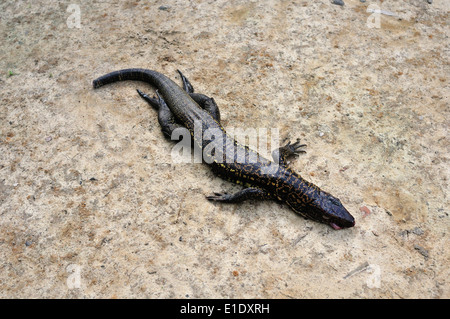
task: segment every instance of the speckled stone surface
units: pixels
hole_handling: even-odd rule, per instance
[[[0,176],[0,298],[449,298],[449,111],[449,1],[346,1],[343,7],[327,1],[168,1],[78,1],[3,1],[0,6]],[[122,82],[93,91],[91,83],[97,76],[129,66],[158,70],[180,83],[176,68],[183,71],[197,91],[214,97],[221,110],[223,126],[230,128],[277,128],[282,138],[301,138],[308,151],[290,164],[305,178],[340,198],[356,219],[356,227],[340,231],[299,217],[284,205],[268,201],[230,205],[208,202],[204,196],[216,191],[237,191],[240,187],[215,177],[205,164],[175,164],[170,156],[174,144],[162,137],[155,112],[136,94],[136,87],[151,94],[155,90],[143,82]]]

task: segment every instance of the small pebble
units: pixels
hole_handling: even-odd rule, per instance
[[[424,232],[420,227],[416,227],[410,231],[412,232],[412,233],[416,235],[421,236],[425,233]]]
[[[169,5],[162,5],[157,9],[161,10],[166,11],[170,9],[172,7]]]
[[[414,249],[416,249],[420,254],[426,258],[428,258],[429,257],[428,250],[427,250],[424,248],[416,244],[414,245]]]
[[[45,140],[46,142],[50,142],[52,139],[52,137],[50,136],[46,137]]]
[[[365,217],[369,215],[370,215],[371,211],[365,206],[363,206],[358,209],[365,214],[362,216]]]
[[[333,0],[332,3],[333,4],[337,5],[344,6],[344,1],[340,0]]]

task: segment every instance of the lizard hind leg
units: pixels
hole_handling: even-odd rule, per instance
[[[158,99],[154,98],[155,97],[151,98],[149,96],[138,89],[137,90],[138,94],[145,100],[156,110],[160,109],[159,108],[159,104]]]
[[[177,70],[182,80],[183,84],[183,88],[198,105],[205,110],[220,124],[220,112],[218,107],[214,99],[207,96],[203,94],[198,93],[194,93],[194,89],[193,86],[187,78],[183,74],[180,70]]]
[[[194,89],[192,85],[188,79],[184,76],[180,70],[177,70],[182,80],[183,84],[183,89],[188,93],[194,93]]]
[[[161,129],[163,133],[167,138],[171,139],[173,131],[178,128],[185,128],[180,124],[176,123],[176,120],[174,115],[167,105],[163,98],[159,94],[157,90],[156,92],[157,98],[151,98],[146,94],[137,89],[140,96],[150,104],[154,109],[158,110],[158,121],[161,126]]]
[[[218,107],[216,103],[213,98],[211,98],[203,94],[197,93],[189,93],[190,97],[202,108],[208,112],[219,124],[220,122],[220,112]]]

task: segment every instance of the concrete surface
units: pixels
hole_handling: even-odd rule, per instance
[[[449,298],[449,92],[449,1],[373,1],[345,0],[345,7],[326,1],[97,1],[78,1],[3,1],[0,5],[0,91],[0,298],[441,298]],[[163,138],[155,113],[136,93],[136,88],[152,93],[154,88],[139,82],[119,83],[93,91],[91,80],[111,71],[132,67],[155,69],[180,82],[175,69],[182,69],[198,91],[214,97],[220,107],[225,128],[278,128],[282,138],[300,139],[308,145],[307,152],[291,164],[307,179],[340,198],[356,218],[356,227],[340,231],[299,217],[287,207],[274,202],[247,202],[240,205],[220,205],[204,199],[214,191],[234,191],[241,188],[218,178],[203,164],[174,164],[170,156],[173,144]],[[397,15],[367,12],[368,6]]]

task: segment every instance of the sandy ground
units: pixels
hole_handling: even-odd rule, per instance
[[[324,1],[93,1],[3,1],[0,5],[0,102],[0,297],[102,298],[449,298],[449,108],[449,1],[372,1],[346,0],[343,7]],[[136,88],[153,94],[153,88],[142,82],[123,82],[93,91],[91,80],[116,69],[138,67],[158,70],[178,82],[177,67],[187,75],[198,91],[214,97],[220,108],[225,128],[277,128],[282,138],[300,139],[308,145],[306,154],[293,161],[292,166],[310,181],[340,198],[356,219],[356,227],[335,232],[331,227],[301,218],[284,205],[269,201],[227,205],[208,202],[204,196],[216,191],[237,191],[240,187],[215,177],[205,164],[175,164],[170,155],[174,144],[164,139],[154,111],[136,94]],[[368,7],[393,12],[396,16],[367,12]]]

